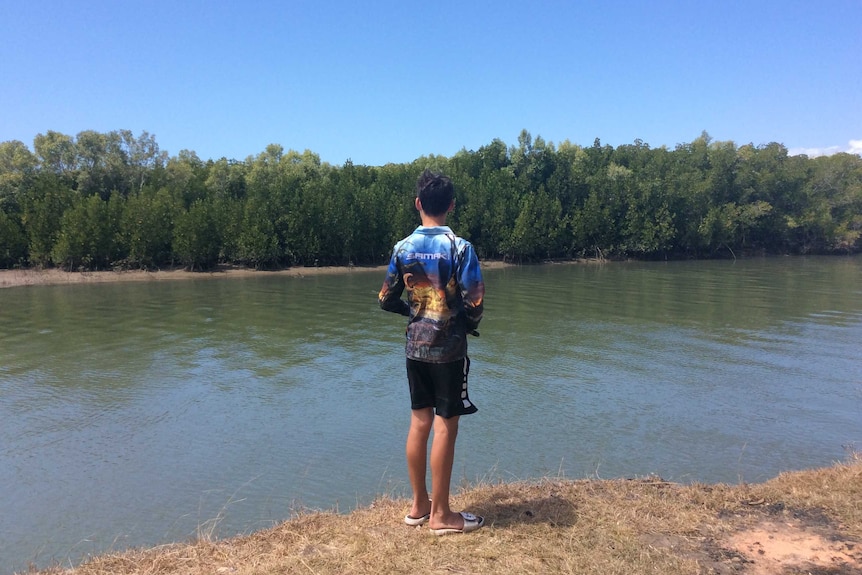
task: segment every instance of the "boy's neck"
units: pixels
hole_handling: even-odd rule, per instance
[[[426,227],[434,227],[445,226],[448,213],[454,208],[454,199],[450,204],[449,208],[441,214],[437,215],[431,215],[425,212],[418,197],[416,197],[414,201],[416,209],[419,211],[422,225]]]
[[[437,216],[431,216],[420,211],[421,220],[423,227],[435,227],[446,226],[447,213]]]

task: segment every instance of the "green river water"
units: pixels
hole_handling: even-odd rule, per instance
[[[403,354],[404,318],[378,310],[376,296],[383,278],[378,273],[354,271],[335,276],[273,277],[167,282],[26,287],[0,290],[0,574],[55,562],[74,564],[87,554],[187,539],[204,530],[224,537],[270,526],[304,507],[347,511],[382,494],[403,495],[409,490],[402,451],[409,413]],[[480,412],[462,419],[453,482],[510,481],[552,475],[572,478],[658,475],[675,482],[758,482],[784,471],[829,465],[862,448],[862,258],[823,257],[697,262],[541,265],[487,270],[486,317],[471,344],[470,395]]]

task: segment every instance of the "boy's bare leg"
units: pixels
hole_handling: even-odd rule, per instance
[[[409,477],[413,493],[413,504],[411,509],[410,516],[416,518],[422,517],[430,512],[430,507],[426,481],[427,461],[427,446],[434,419],[433,408],[425,408],[412,411],[410,427],[406,444],[406,455]]]
[[[434,416],[434,436],[431,453],[432,491],[431,516],[429,524],[429,528],[436,529],[451,528],[462,529],[464,524],[463,517],[458,513],[452,512],[449,503],[451,478],[454,461],[455,444],[457,436],[459,420],[458,416],[447,419],[439,416]]]

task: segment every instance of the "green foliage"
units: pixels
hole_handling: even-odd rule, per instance
[[[121,199],[102,200],[98,195],[86,197],[79,197],[72,207],[63,214],[57,240],[51,252],[53,264],[71,270],[82,268],[89,269],[104,269],[112,264],[117,254],[117,234],[119,227],[119,218],[122,211]]]
[[[223,158],[208,165],[206,179],[204,183],[208,194],[217,199],[241,199],[246,195],[247,181],[247,165],[243,163],[232,161]]]
[[[277,218],[269,203],[259,197],[251,197],[244,205],[242,223],[239,229],[237,245],[236,260],[240,262],[258,269],[274,266],[279,262],[281,255],[275,223]]]
[[[206,181],[207,177],[206,165],[194,153],[183,149],[177,157],[169,159],[166,164],[163,177],[165,187],[169,192],[174,201],[185,207],[189,206],[196,201],[207,197]],[[142,181],[147,180],[143,176]]]
[[[173,244],[175,255],[179,262],[192,271],[212,269],[217,264],[221,246],[221,238],[219,226],[218,212],[213,203],[205,200],[198,200],[191,205],[188,210],[179,213],[176,219],[174,231]]]
[[[42,266],[52,264],[52,251],[59,235],[61,221],[66,210],[72,205],[75,198],[75,192],[64,184],[57,175],[50,171],[40,173],[37,177],[33,187],[22,200],[22,223],[28,238],[28,259],[31,264]]]
[[[6,213],[0,209],[0,268],[10,268],[21,265],[25,262],[27,247],[27,240],[21,225],[17,218]]]
[[[36,174],[37,159],[21,141],[9,141],[0,143],[0,210],[4,210],[10,213],[17,213],[20,209],[20,201],[29,189]]]
[[[576,257],[728,257],[751,253],[847,253],[862,250],[862,157],[845,154],[813,159],[789,155],[780,143],[757,146],[715,141],[706,133],[674,149],[652,148],[640,140],[615,148],[596,140],[586,148],[564,141],[557,146],[523,130],[512,147],[497,139],[473,152],[463,149],[452,157],[428,155],[406,164],[331,166],[310,151],[298,152],[274,144],[245,160],[202,161],[188,149],[171,158],[160,150],[153,135],[120,130],[104,133],[85,131],[74,137],[51,131],[34,138],[34,153],[20,141],[0,142],[0,266],[57,265],[72,269],[123,266],[148,268],[180,263],[192,269],[208,269],[220,262],[267,268],[295,265],[384,264],[394,243],[420,223],[414,204],[416,177],[425,167],[448,174],[456,184],[456,208],[448,221],[455,230],[473,243],[480,257],[521,261]]]
[[[48,130],[47,134],[39,134],[34,139],[34,147],[42,170],[59,176],[64,175],[69,175],[76,165],[77,146],[71,136]]]
[[[542,185],[536,193],[525,195],[521,201],[521,209],[516,220],[512,232],[504,243],[504,248],[510,259],[539,259],[552,256],[560,251],[558,244],[563,231],[564,222],[561,217],[562,208],[559,199],[550,197]]]
[[[144,188],[141,192],[131,194],[126,201],[119,228],[119,239],[125,251],[125,263],[128,267],[144,269],[156,268],[169,264],[172,259],[172,246],[175,217],[182,212],[181,204],[173,199],[168,189],[163,188],[154,193],[152,189]]]

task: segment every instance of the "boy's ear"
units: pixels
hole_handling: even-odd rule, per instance
[[[418,195],[415,199],[414,204],[416,209],[421,212],[422,210],[422,206],[419,198]]]

